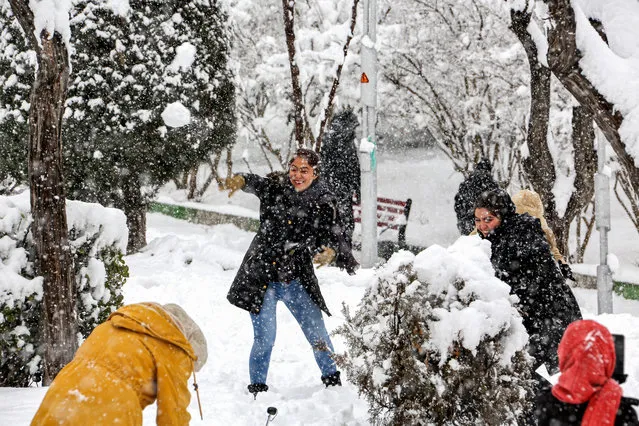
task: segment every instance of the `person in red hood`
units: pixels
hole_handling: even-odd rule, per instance
[[[619,383],[612,378],[616,362],[615,347],[613,337],[606,327],[592,320],[578,320],[568,326],[563,336],[558,349],[559,363],[561,374],[557,383],[553,387],[548,386],[542,389],[537,396],[535,412],[539,426],[583,425],[585,426],[620,425],[634,426],[639,425],[638,417],[633,405],[639,404],[639,400],[623,397]]]

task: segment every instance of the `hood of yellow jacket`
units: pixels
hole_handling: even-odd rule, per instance
[[[119,309],[110,315],[109,319],[113,326],[130,330],[138,333],[145,334],[172,344],[182,349],[195,361],[197,358],[191,345],[171,316],[158,304],[149,302],[126,305]]]
[[[539,195],[535,192],[528,190],[521,190],[512,197],[512,200],[516,207],[516,213],[520,214],[527,213],[535,217],[540,218],[544,216],[544,211],[543,204]]]

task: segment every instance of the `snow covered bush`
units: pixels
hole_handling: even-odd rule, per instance
[[[376,283],[367,291],[353,316],[344,306],[345,324],[336,331],[346,339],[347,353],[337,356],[338,365],[346,370],[348,380],[353,382],[368,401],[372,424],[515,424],[529,410],[532,387],[530,358],[525,349],[528,337],[507,285],[494,277],[489,258],[489,245],[476,237],[462,237],[448,249],[433,245],[416,256],[406,251],[396,253],[379,272]]]
[[[29,193],[25,192],[16,196],[0,198],[0,386],[27,386],[34,381],[38,381],[40,372],[39,329],[43,292],[43,278],[35,275],[34,268],[35,252],[30,230],[31,221]],[[127,239],[126,219],[121,211],[92,204],[75,201],[67,201],[67,214],[70,244],[74,258],[75,269],[74,273],[77,287],[79,330],[84,338],[113,311],[122,305],[122,287],[128,275],[128,268],[123,260]]]

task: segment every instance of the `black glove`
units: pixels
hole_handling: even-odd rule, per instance
[[[359,264],[352,254],[350,250],[342,253],[338,253],[337,257],[335,260],[336,266],[341,269],[345,269],[349,275],[354,275],[359,267]]]
[[[576,281],[573,275],[572,271],[570,267],[567,263],[559,262],[559,267],[561,272],[565,279],[570,279],[568,280]]]

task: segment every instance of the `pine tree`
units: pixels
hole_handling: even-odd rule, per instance
[[[77,37],[73,84],[70,89],[65,131],[68,135],[67,158],[71,197],[117,206],[125,211],[130,229],[129,250],[134,251],[145,245],[145,215],[148,202],[157,189],[180,171],[187,170],[234,142],[235,123],[234,108],[234,88],[227,61],[229,45],[225,15],[214,1],[203,0],[192,2],[180,0],[171,2],[152,0],[131,2],[129,13],[116,14],[103,2],[91,0],[77,5],[73,29]],[[190,121],[181,127],[168,127],[162,115],[167,105],[177,103],[190,113]]]
[[[28,141],[28,129],[27,124],[29,112],[30,92],[34,79],[35,62],[35,52],[28,48],[22,29],[12,13],[9,3],[5,1],[0,1],[0,89],[0,154],[0,194],[9,193],[16,185],[27,182],[27,165],[26,161]]]

